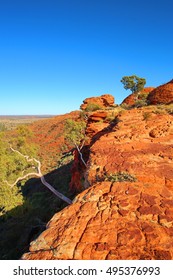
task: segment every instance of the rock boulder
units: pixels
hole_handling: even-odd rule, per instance
[[[80,109],[85,110],[92,110],[92,105],[93,107],[93,111],[94,109],[94,108],[103,109],[105,108],[114,106],[114,97],[112,95],[108,94],[105,94],[98,97],[96,97],[86,98],[83,102],[83,103],[80,107]]]
[[[169,104],[173,103],[173,78],[171,81],[156,88],[152,91],[150,93],[147,98],[149,102],[149,104],[154,104],[152,105],[161,104]]]

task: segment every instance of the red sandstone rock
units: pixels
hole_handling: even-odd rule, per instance
[[[114,97],[112,95],[108,94],[105,94],[98,97],[96,97],[86,98],[83,102],[83,104],[79,107],[83,110],[85,110],[87,107],[88,106],[92,104],[93,105],[97,105],[99,109],[103,108],[112,107],[114,104]]]
[[[173,103],[173,80],[171,80],[171,81],[156,88],[152,91],[150,93],[148,96],[148,100],[150,104],[168,104]]]
[[[23,255],[22,259],[96,259],[102,260],[107,259],[127,260],[132,259],[162,260],[173,259],[173,145],[173,115],[169,114],[158,115],[150,111],[149,107],[124,111],[118,115],[117,122],[111,125],[105,124],[108,128],[98,132],[91,140],[89,157],[87,163],[87,168],[83,174],[85,178],[85,187],[90,186],[75,198],[72,204],[53,216],[46,229],[36,240],[31,243],[30,252]],[[119,174],[121,182],[115,182],[111,181],[111,176]],[[123,181],[123,178],[131,178],[132,175],[135,181]],[[93,128],[98,125],[98,122],[92,122]],[[145,119],[145,113],[150,113],[149,118]],[[124,173],[128,177],[122,177]]]
[[[99,111],[95,112],[89,116],[88,121],[89,122],[101,121],[105,119],[107,116],[107,112],[103,111]]]
[[[146,187],[142,182],[134,183],[127,182],[119,183],[102,182],[85,191],[76,198],[75,203],[53,216],[46,229],[30,246],[30,253],[23,255],[23,259],[79,259],[152,259],[173,259],[173,224],[173,213],[172,211],[168,216],[164,214],[166,210],[167,205],[160,206],[161,201],[172,202],[172,196],[165,200],[162,196],[163,185],[150,184]],[[150,196],[147,192],[152,189],[152,193],[151,197],[156,197],[154,202],[147,203],[141,199],[141,195],[147,195],[150,201]],[[127,192],[132,188],[136,190],[136,194],[131,194]],[[127,201],[124,207],[123,201]],[[172,210],[173,206],[168,206]]]
[[[132,93],[123,100],[122,104],[126,104],[131,106],[135,105],[136,99],[136,93]],[[154,88],[155,87],[148,87],[144,88],[139,94],[138,92],[138,100],[141,100],[143,95],[146,95],[150,93]]]

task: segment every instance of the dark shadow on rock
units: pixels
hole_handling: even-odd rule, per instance
[[[112,130],[120,121],[118,117],[117,117],[113,120],[112,120],[110,124],[106,127],[94,135],[91,140],[90,147],[97,141],[101,138],[100,137],[106,134],[110,134],[108,133],[112,132]]]
[[[24,186],[21,187],[21,190],[24,200],[23,204],[14,208],[6,213],[0,217],[0,259],[7,260],[16,260],[21,258],[22,254],[28,251],[30,242],[40,235],[41,232],[45,230],[47,223],[56,212],[58,212],[68,205],[57,197],[51,192],[41,183],[40,179],[32,178],[27,181]],[[45,175],[46,181],[52,185],[56,189],[63,194],[71,199],[75,198],[69,191],[69,184],[71,179],[71,175],[70,170],[71,170],[72,162],[71,162]]]

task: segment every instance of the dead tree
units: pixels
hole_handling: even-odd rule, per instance
[[[18,153],[21,156],[25,158],[27,162],[35,162],[37,165],[36,170],[37,168],[37,172],[32,172],[28,173],[23,176],[17,178],[15,182],[12,184],[11,185],[8,181],[4,181],[11,187],[14,187],[18,182],[23,180],[31,176],[34,176],[40,178],[41,181],[44,186],[45,186],[53,193],[62,200],[66,202],[68,204],[72,204],[72,201],[68,198],[59,192],[51,185],[45,180],[44,176],[41,171],[41,165],[40,161],[34,158],[30,158],[28,155],[24,155],[20,152],[17,150],[16,150],[10,146],[10,149],[14,152]]]

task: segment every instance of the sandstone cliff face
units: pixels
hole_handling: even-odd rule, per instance
[[[73,204],[53,216],[46,229],[36,240],[31,243],[30,252],[24,255],[21,259],[145,259],[173,259],[173,144],[173,114],[158,114],[151,108],[147,107],[122,112],[110,123],[103,122],[104,124],[100,131],[93,131],[89,149],[87,167],[83,174],[86,189],[74,199]],[[92,118],[87,126],[98,125],[98,119]]]

